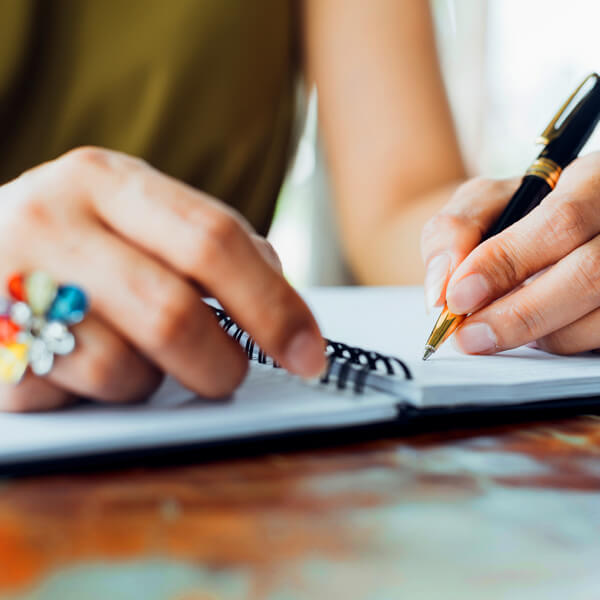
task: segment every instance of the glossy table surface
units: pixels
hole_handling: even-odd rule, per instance
[[[0,598],[65,600],[142,598],[146,600],[294,599],[494,598],[600,598],[600,417],[587,416],[576,419],[371,441],[350,445],[188,465],[2,480],[0,490]]]

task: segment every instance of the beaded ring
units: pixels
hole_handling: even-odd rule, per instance
[[[45,272],[37,271],[25,276],[19,273],[9,277],[7,283],[9,297],[0,297],[0,382],[15,384],[21,380],[29,366],[32,372],[39,376],[47,375],[52,369],[55,355],[68,355],[75,349],[75,339],[68,327],[83,320],[88,310],[89,304],[85,292],[75,285],[59,285]]]

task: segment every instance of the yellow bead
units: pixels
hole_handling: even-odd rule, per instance
[[[19,382],[23,376],[28,366],[28,354],[29,348],[28,344],[22,343],[14,343],[4,346],[0,346],[0,381],[4,383],[14,384]]]
[[[31,308],[34,314],[39,315],[45,314],[55,298],[57,291],[57,286],[51,277],[43,271],[35,271],[28,276],[25,281],[25,286],[27,301]]]

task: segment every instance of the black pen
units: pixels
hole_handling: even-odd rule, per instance
[[[526,215],[541,202],[543,198],[553,190],[563,169],[576,158],[595,128],[600,118],[600,78],[597,73],[592,73],[583,81],[563,105],[538,139],[545,147],[526,172],[521,184],[496,222],[484,236],[483,241],[499,233]],[[450,312],[446,304],[425,345],[423,360],[427,360],[456,329],[468,315],[456,315]]]

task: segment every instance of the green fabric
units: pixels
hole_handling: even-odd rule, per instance
[[[0,181],[7,181],[29,168],[78,146],[92,144],[139,156],[161,170],[219,198],[241,211],[261,233],[266,231],[289,156],[294,104],[294,86],[297,68],[293,3],[289,0],[0,0],[0,133],[2,141]]]

